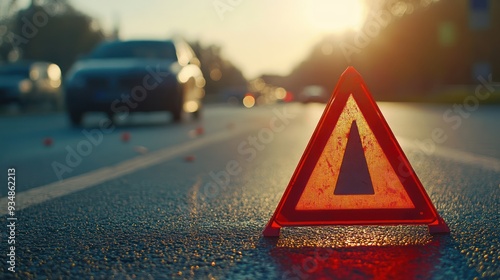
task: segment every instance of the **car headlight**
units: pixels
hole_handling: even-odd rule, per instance
[[[171,64],[168,69],[171,70],[169,71],[176,74],[178,73],[182,70],[182,66],[178,63],[175,63],[175,62]]]
[[[182,83],[186,83],[189,79],[191,77],[187,71],[181,71],[178,75],[177,77],[180,82]]]
[[[18,85],[19,92],[24,93],[30,92],[32,90],[33,86],[32,82],[28,79],[23,79],[25,80],[21,80]]]

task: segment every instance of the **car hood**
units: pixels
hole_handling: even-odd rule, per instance
[[[0,87],[5,88],[9,87],[13,87],[17,88],[19,84],[22,80],[27,79],[23,76],[0,76]]]
[[[120,73],[142,73],[150,69],[154,70],[159,68],[163,70],[167,69],[171,71],[178,67],[173,67],[178,64],[174,61],[154,59],[85,59],[87,60],[82,60],[75,63],[69,72],[70,74],[74,74],[77,72],[81,74],[104,74],[102,75]]]

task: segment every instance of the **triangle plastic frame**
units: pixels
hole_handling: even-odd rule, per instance
[[[348,67],[346,71],[342,74],[331,98],[328,103],[318,124],[294,173],[272,217],[263,231],[263,235],[267,237],[278,237],[281,227],[288,226],[354,225],[387,225],[410,224],[427,224],[431,234],[444,233],[449,233],[449,228],[438,213],[405,155],[358,72],[352,67]],[[386,157],[416,208],[394,209],[324,209],[312,210],[296,209],[297,204],[332,132],[335,128],[350,96],[353,98]]]

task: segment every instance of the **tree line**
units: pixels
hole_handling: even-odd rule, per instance
[[[376,2],[383,4],[370,7],[371,12],[362,30],[326,36],[314,46],[307,58],[293,69],[289,75],[285,76],[266,75],[262,77],[267,83],[285,87],[297,93],[304,87],[311,84],[323,86],[331,92],[334,88],[339,76],[351,64],[361,73],[375,97],[382,100],[424,99],[450,85],[473,85],[478,83],[475,67],[482,66],[486,69],[482,75],[491,75],[494,81],[500,74],[500,38],[497,34],[500,29],[500,7],[494,4],[489,7],[489,24],[484,28],[475,28],[471,22],[472,0],[457,0],[423,1],[409,0],[404,1],[388,0]]]

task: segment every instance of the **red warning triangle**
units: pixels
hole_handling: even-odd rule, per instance
[[[435,208],[359,74],[353,67],[349,67],[342,75],[328,104],[290,181],[274,214],[263,232],[263,236],[279,236],[280,228],[286,226],[353,225],[427,224],[431,233],[448,233],[449,229]]]

